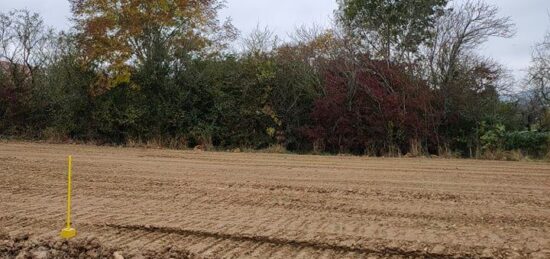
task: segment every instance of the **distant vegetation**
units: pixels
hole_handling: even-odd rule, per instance
[[[301,27],[285,41],[281,41],[268,29],[259,28],[236,44],[239,34],[229,21],[220,21],[217,14],[224,4],[218,0],[193,1],[179,0],[139,0],[123,1],[71,0],[74,25],[70,31],[57,32],[45,26],[40,16],[23,9],[0,14],[0,136],[62,141],[73,140],[109,144],[152,144],[174,148],[202,147],[225,149],[237,148],[286,150],[302,153],[348,153],[373,156],[428,155],[507,159],[529,156],[535,158],[548,157],[550,144],[550,35],[534,48],[532,65],[524,81],[516,81],[503,66],[478,52],[479,47],[493,37],[509,38],[514,36],[515,28],[510,18],[500,16],[497,8],[480,1],[457,3],[444,0],[401,1],[379,0],[339,0],[334,28]]]

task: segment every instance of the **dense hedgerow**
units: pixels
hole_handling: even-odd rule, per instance
[[[178,148],[196,147],[226,149],[273,149],[297,152],[344,153],[391,156],[432,154],[477,157],[502,151],[519,151],[533,157],[544,157],[548,154],[550,124],[547,93],[544,56],[549,52],[541,51],[530,74],[536,87],[515,95],[509,94],[506,69],[476,53],[476,48],[490,37],[510,37],[514,28],[509,19],[500,17],[495,8],[482,2],[470,2],[449,9],[445,0],[423,0],[421,5],[407,6],[391,1],[340,1],[334,29],[299,29],[290,42],[278,43],[270,32],[257,30],[244,40],[243,51],[231,51],[228,45],[235,37],[235,30],[229,21],[221,22],[217,17],[220,1],[195,2],[171,0],[135,5],[133,1],[120,2],[118,9],[97,0],[71,1],[76,22],[70,33],[55,33],[47,29],[38,15],[22,10],[1,14],[2,46],[0,57],[0,135],[62,141],[77,140],[105,144],[151,145]],[[386,19],[388,13],[401,19]],[[27,49],[29,38],[35,45]],[[139,8],[146,8],[149,12],[139,12]]]

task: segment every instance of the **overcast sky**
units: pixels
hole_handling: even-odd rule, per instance
[[[331,23],[331,18],[336,5],[336,0],[228,0],[226,9],[221,12],[222,17],[231,17],[235,26],[245,35],[258,25],[269,27],[283,38],[298,26],[315,24],[327,26]],[[511,16],[517,27],[517,35],[511,39],[493,39],[480,50],[482,54],[492,57],[514,71],[514,75],[519,79],[524,75],[523,71],[528,67],[533,45],[542,40],[545,34],[550,28],[550,0],[485,0],[499,7],[502,15]],[[5,12],[15,8],[27,8],[42,15],[48,25],[58,29],[67,29],[70,25],[67,19],[71,16],[68,0],[0,0],[0,11]]]

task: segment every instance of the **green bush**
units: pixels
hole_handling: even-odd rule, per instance
[[[504,148],[507,150],[522,150],[530,155],[538,157],[544,156],[548,151],[550,144],[550,132],[521,131],[515,132],[508,132],[504,134]]]
[[[480,138],[482,151],[486,152],[487,151],[493,151],[502,149],[504,145],[506,132],[505,126],[499,124],[489,127],[484,121],[481,125],[481,134]]]

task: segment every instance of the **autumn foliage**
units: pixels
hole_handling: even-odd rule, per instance
[[[342,60],[335,61],[325,73],[325,87],[326,95],[316,100],[312,113],[313,125],[304,130],[309,138],[320,148],[333,152],[350,152],[362,154],[366,153],[376,155],[403,152],[407,152],[412,141],[419,141],[431,145],[437,142],[434,126],[440,116],[434,106],[437,102],[436,96],[426,83],[408,74],[403,67],[383,61],[377,61],[364,57],[356,71],[350,71],[343,69]]]
[[[70,0],[78,32],[79,45],[83,50],[82,57],[87,61],[104,68],[111,85],[128,82],[132,73],[132,67],[136,64],[142,63],[152,54],[147,51],[151,44],[159,43],[170,48],[171,54],[181,50],[190,51],[199,51],[214,44],[211,40],[216,39],[218,44],[224,43],[222,38],[208,37],[222,32],[227,32],[233,29],[229,24],[220,24],[217,19],[217,13],[223,4],[218,0],[124,0],[120,1]]]

